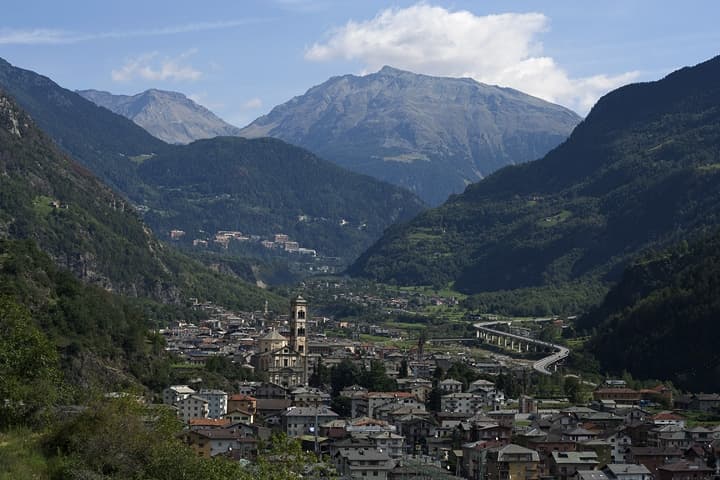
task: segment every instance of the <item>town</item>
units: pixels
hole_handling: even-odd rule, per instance
[[[195,303],[208,318],[197,325],[177,323],[162,330],[167,350],[178,358],[178,367],[192,371],[186,384],[167,385],[161,397],[186,426],[181,438],[201,457],[225,456],[240,461],[254,461],[260,445],[276,433],[283,433],[332,466],[341,478],[409,479],[456,478],[497,480],[554,478],[562,480],[702,480],[717,476],[720,447],[720,423],[707,422],[720,411],[720,395],[701,393],[677,395],[668,385],[658,384],[649,388],[631,388],[624,379],[607,379],[597,384],[563,373],[564,347],[534,338],[533,332],[493,320],[474,324],[476,337],[449,339],[452,347],[424,338],[406,350],[384,342],[370,342],[353,334],[343,337],[325,333],[348,327],[328,317],[311,316],[308,300],[296,295],[285,315],[272,315],[269,311],[234,313],[211,304]],[[202,372],[221,359],[254,380],[237,380],[228,391],[206,386]],[[526,394],[517,381],[534,376],[537,382],[560,378],[565,389]],[[497,352],[480,359],[469,353],[477,347]]]

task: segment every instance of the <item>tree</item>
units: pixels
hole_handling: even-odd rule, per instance
[[[37,415],[44,409],[52,405],[60,398],[63,388],[61,375],[58,368],[59,360],[56,350],[46,337],[34,324],[28,311],[10,298],[0,298],[0,428],[16,424],[27,424],[38,420]]]
[[[392,391],[396,389],[397,385],[395,381],[387,376],[385,366],[383,362],[378,360],[372,360],[371,362],[370,369],[366,369],[361,371],[359,380],[359,384],[371,391]]]
[[[409,373],[409,369],[407,359],[403,358],[401,361],[399,371],[399,375],[398,373],[399,378],[407,378]]]
[[[567,376],[564,380],[564,390],[565,394],[568,398],[571,403],[576,404],[583,403],[584,401],[581,382],[578,377],[574,376]]]
[[[429,392],[426,404],[427,409],[431,411],[436,412],[440,411],[441,407],[441,400],[443,392],[437,385]]]
[[[331,369],[330,378],[332,389],[332,396],[338,396],[341,390],[358,382],[359,371],[355,364],[350,359],[343,359],[339,364]]]

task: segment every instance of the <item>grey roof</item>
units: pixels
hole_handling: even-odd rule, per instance
[[[553,460],[558,464],[577,464],[598,465],[598,460],[597,453],[593,451],[579,452],[563,452],[553,451],[552,454]]]
[[[356,461],[386,461],[390,459],[389,454],[385,451],[380,451],[374,448],[356,448],[351,447],[347,448],[342,448],[341,455],[351,462]]]
[[[611,472],[615,476],[623,474],[643,474],[650,475],[650,471],[642,464],[609,464],[604,468]]]
[[[498,461],[504,461],[506,456],[519,455],[530,455],[531,461],[538,462],[540,461],[538,452],[534,450],[526,448],[516,444],[509,444],[505,446],[498,449]]]
[[[603,471],[597,470],[578,470],[577,473],[578,480],[609,480],[609,478]]]
[[[295,407],[290,407],[281,415],[288,417],[294,417],[303,416],[308,417],[317,415],[321,417],[336,417],[340,416],[337,413],[326,407],[301,407],[293,406]]]

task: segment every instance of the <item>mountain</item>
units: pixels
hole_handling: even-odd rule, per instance
[[[407,224],[393,227],[350,268],[351,274],[406,284],[452,284],[459,290],[470,293],[556,285],[580,281],[616,281],[625,265],[643,249],[665,246],[709,225],[720,224],[720,165],[719,160],[720,126],[720,56],[693,67],[681,69],[658,81],[625,86],[603,96],[567,141],[540,160],[506,168],[467,188],[463,194],[451,197],[443,206],[425,212]]]
[[[615,373],[629,371],[635,378],[671,380],[677,386],[690,391],[714,392],[720,390],[720,356],[717,347],[720,337],[720,266],[720,233],[705,234],[689,242],[684,241],[666,250],[647,255],[628,268],[617,285],[610,291],[601,305],[579,319],[577,325],[579,329],[596,332],[585,346],[599,361],[604,370]]]
[[[108,92],[95,90],[79,90],[78,94],[100,106],[108,109],[133,121],[156,137],[168,143],[177,144],[185,144],[200,139],[210,138],[218,136],[235,136],[239,134],[240,129],[223,121],[208,109],[196,103],[181,93],[154,89],[150,89],[138,94],[130,96],[124,95],[114,95]]]
[[[132,199],[136,199],[142,192],[141,183],[135,174],[135,159],[161,151],[166,145],[132,122],[92,103],[71,91],[60,87],[50,79],[31,71],[18,68],[0,58],[0,88],[12,96],[42,130],[50,135],[56,144],[75,159],[88,168],[104,182]]]
[[[317,250],[324,255],[342,257],[349,261],[370,245],[391,223],[408,220],[422,210],[423,203],[410,192],[366,176],[350,172],[320,158],[305,150],[271,138],[249,140],[236,137],[219,137],[172,148],[142,163],[139,167],[139,173],[143,180],[157,188],[161,195],[146,215],[148,222],[163,233],[175,228],[184,230],[190,239],[220,230],[239,230],[247,234],[270,235],[281,232],[300,242],[301,246]]]
[[[306,148],[322,157],[355,171],[367,174],[414,191],[429,204],[436,205],[446,200],[449,194],[462,191],[466,185],[480,179],[501,167],[537,159],[566,139],[581,118],[571,111],[512,89],[482,84],[468,78],[438,78],[385,67],[378,72],[360,77],[349,75],[335,77],[274,109],[241,130],[240,135],[251,138],[269,135]]]
[[[160,238],[168,238],[171,229],[186,229],[190,241],[196,233],[205,237],[219,230],[237,230],[252,234],[288,233],[303,246],[318,249],[320,254],[338,256],[347,264],[379,237],[393,221],[408,219],[423,208],[422,202],[409,192],[362,175],[343,170],[310,154],[302,149],[288,146],[279,141],[252,141],[219,138],[199,141],[190,145],[170,145],[154,137],[128,119],[96,105],[77,94],[61,87],[45,77],[0,60],[0,88],[6,88],[58,145],[137,206],[145,221]]]
[[[248,309],[260,308],[267,298],[279,306],[280,299],[245,283],[216,274],[178,253],[166,248],[154,238],[137,213],[126,200],[101,183],[94,175],[60,151],[6,93],[0,93],[0,237],[16,240],[27,240],[36,244],[59,266],[70,271],[87,283],[130,296],[145,296],[166,302],[177,302],[182,298],[194,296]]]

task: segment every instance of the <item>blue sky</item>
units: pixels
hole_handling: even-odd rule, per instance
[[[720,44],[720,2],[710,0],[685,2],[625,1],[434,1],[430,2],[355,0],[177,1],[23,1],[3,10],[0,20],[0,56],[12,63],[44,74],[70,89],[93,88],[131,95],[151,87],[184,92],[239,127],[283,102],[334,75],[368,73],[386,64],[421,73],[451,76],[469,76],[484,82],[513,87],[564,105],[584,114],[601,94],[627,82],[657,79],[683,65],[692,65],[717,55]]]

